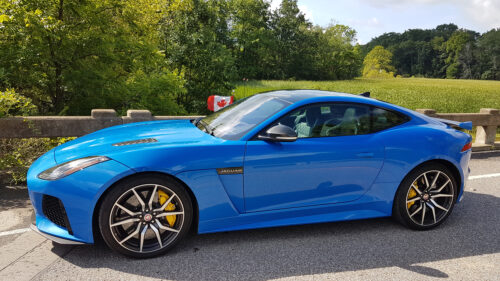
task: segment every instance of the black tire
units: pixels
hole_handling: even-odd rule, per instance
[[[104,241],[112,250],[134,258],[148,258],[164,254],[173,247],[189,232],[193,218],[193,208],[190,197],[184,186],[173,179],[156,175],[143,175],[124,180],[116,184],[105,197],[100,207],[98,221],[100,231]],[[163,198],[167,202],[160,203],[160,190],[169,196]],[[171,212],[177,212],[177,215],[165,215]],[[127,220],[133,220],[129,223],[123,223]],[[142,205],[137,196],[142,199]],[[132,204],[135,199],[137,205]],[[169,207],[174,209],[166,211]],[[152,208],[148,209],[151,203]],[[133,232],[137,235],[132,236]]]
[[[457,182],[450,170],[445,166],[436,162],[422,165],[414,169],[404,178],[399,187],[395,196],[393,207],[393,215],[397,221],[409,228],[417,230],[427,230],[435,227],[444,222],[451,213],[456,202],[458,193]],[[433,181],[437,174],[436,182]],[[416,188],[411,187],[415,184]]]

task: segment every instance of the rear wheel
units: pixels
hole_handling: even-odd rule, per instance
[[[442,223],[450,214],[456,201],[457,195],[457,188],[456,181],[447,167],[438,163],[432,163],[417,168],[407,175],[399,187],[395,198],[393,214],[402,224],[412,229],[423,230],[435,227]]]
[[[109,247],[116,251],[129,256],[139,258],[152,257],[166,252],[185,236],[189,229],[192,222],[193,210],[190,198],[183,186],[171,179],[155,176],[143,176],[124,181],[115,186],[105,198],[101,206],[99,214],[99,222],[100,230],[104,240]]]

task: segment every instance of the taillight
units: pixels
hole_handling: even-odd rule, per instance
[[[466,151],[472,148],[472,142],[470,142],[465,145],[463,147],[461,151],[462,152]]]

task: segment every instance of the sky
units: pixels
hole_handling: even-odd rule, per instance
[[[429,29],[433,28],[440,24],[455,23],[460,27],[473,30],[482,33],[494,28],[500,28],[500,0],[370,0],[298,0],[299,7],[309,20],[318,25],[325,26],[331,23],[345,24],[357,30],[357,36],[359,44],[365,44],[375,37],[387,32],[403,32],[408,29],[416,28]],[[282,0],[271,0],[271,8],[277,8]]]

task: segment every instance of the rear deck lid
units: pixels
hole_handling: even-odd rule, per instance
[[[460,129],[468,130],[472,130],[472,128],[473,126],[471,121],[461,122],[444,119],[438,118],[433,118],[433,119],[445,124],[455,129],[462,130]]]

